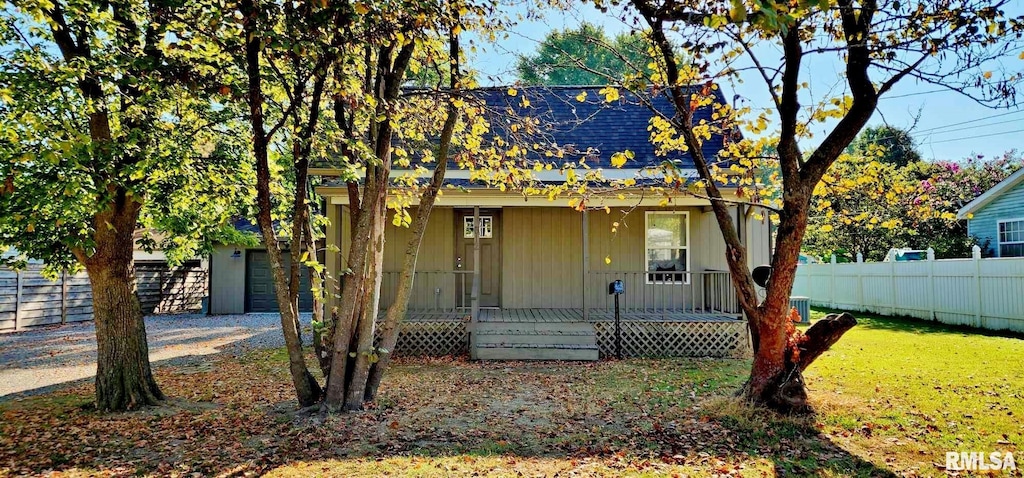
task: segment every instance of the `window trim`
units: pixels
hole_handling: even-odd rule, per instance
[[[1024,223],[1024,217],[1020,217],[1008,219],[997,220],[996,237],[996,251],[1001,259],[1003,256],[1001,247],[1003,244],[1014,245],[1020,244],[1024,246],[1024,240],[1020,241],[1015,241],[1003,242],[1001,237],[1002,233],[1000,230],[1001,226],[1006,223],[1019,222]],[[1024,256],[1008,256],[1011,257],[1024,257]]]
[[[485,215],[479,215],[480,221],[479,227],[480,226],[486,234],[481,234],[480,239],[493,239],[493,215],[489,214]],[[463,239],[474,239],[476,232],[476,224],[474,224],[474,216],[468,215],[464,217],[462,226],[463,228]],[[467,230],[466,225],[467,220],[472,226],[472,233],[466,235]],[[487,221],[489,227],[484,227],[485,218]]]
[[[691,282],[691,274],[688,273],[691,262],[690,211],[680,210],[649,210],[645,212],[645,222],[643,231],[644,239],[644,248],[642,252],[642,262],[645,272],[644,277],[647,285],[689,285]],[[650,248],[648,244],[648,229],[651,215],[680,215],[684,217],[685,231],[685,245],[671,248],[659,248],[657,249],[682,250],[686,250],[685,263],[685,274],[678,274],[684,276],[683,281],[671,280],[666,280],[658,281],[652,280],[650,271],[647,271],[648,266],[648,252]],[[666,276],[674,271],[665,271]]]

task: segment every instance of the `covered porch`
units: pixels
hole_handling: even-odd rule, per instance
[[[469,352],[475,359],[501,348],[501,359],[558,359],[552,350],[562,349],[568,357],[584,349],[612,356],[698,356],[727,357],[749,353],[748,333],[725,264],[724,244],[710,209],[693,198],[683,198],[666,206],[647,200],[582,212],[562,204],[529,198],[481,197],[474,200],[482,205],[465,204],[481,192],[473,191],[464,199],[445,198],[433,211],[421,244],[414,283],[396,355],[443,355]],[[380,304],[382,314],[394,300],[409,229],[387,225]],[[767,228],[736,207],[736,218],[745,241],[764,245],[764,252],[755,251],[750,260],[759,264],[767,254]],[[331,223],[342,225],[334,231],[343,251],[348,250],[349,222],[345,203],[331,208]],[[619,297],[619,327],[615,333],[615,296],[607,293],[611,281],[622,281],[625,291]],[[345,261],[340,255],[334,261],[328,256],[328,269],[338,270]],[[545,353],[516,355],[523,349]]]

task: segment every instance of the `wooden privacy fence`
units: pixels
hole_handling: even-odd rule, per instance
[[[30,264],[25,270],[17,271],[0,267],[0,331],[22,329],[35,326],[59,324],[92,320],[92,296],[88,275],[84,272],[73,274],[63,273],[54,281],[42,276],[42,265]],[[136,264],[136,277],[139,297],[144,314],[161,313],[187,313],[201,310],[203,298],[207,296],[207,272],[198,261],[191,261],[172,269],[164,262],[141,262]]]
[[[935,260],[933,251],[929,248],[927,260],[922,261],[867,263],[862,262],[836,264],[834,256],[831,263],[819,264],[799,265],[792,295],[809,297],[812,304],[836,309],[861,311],[896,316],[907,316],[957,325],[965,325],[994,330],[1009,330],[1024,333],[1024,258],[981,258],[980,249],[976,247],[972,258]]]

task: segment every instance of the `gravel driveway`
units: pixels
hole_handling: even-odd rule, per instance
[[[0,334],[0,401],[25,395],[45,392],[60,384],[94,377],[96,366],[96,346],[95,331],[92,321],[59,327]],[[194,315],[164,315],[146,317],[146,324],[151,361],[155,364],[169,360],[185,360],[224,351],[283,346],[279,314],[245,314],[216,316]],[[302,321],[308,323],[308,316]]]

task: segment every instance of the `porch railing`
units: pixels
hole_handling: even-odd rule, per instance
[[[409,311],[436,312],[452,312],[460,310],[468,310],[471,305],[468,292],[472,284],[472,271],[457,270],[459,271],[416,271],[408,307]],[[380,304],[382,310],[390,305],[395,299],[401,272],[383,272]]]
[[[590,271],[587,277],[587,309],[596,312],[610,312],[614,310],[614,297],[606,293],[608,284],[615,280],[623,280],[626,292],[620,298],[620,310],[624,313],[649,313],[672,312],[705,313],[718,312],[731,314],[740,312],[737,296],[733,288],[729,272],[723,271]]]

